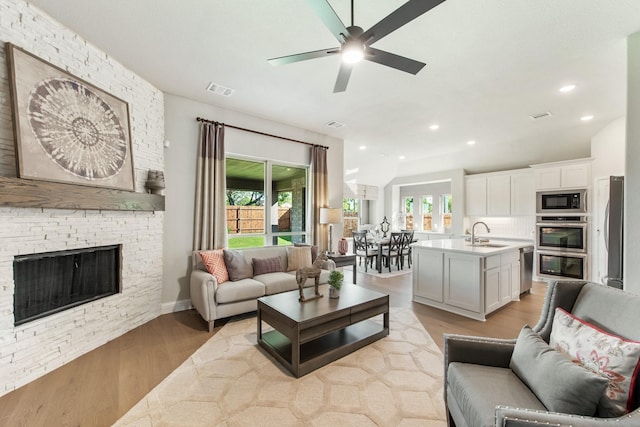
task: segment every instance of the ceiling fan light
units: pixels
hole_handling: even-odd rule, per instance
[[[352,64],[359,62],[364,58],[364,46],[357,42],[348,42],[343,45],[342,51],[342,59],[345,63]]]

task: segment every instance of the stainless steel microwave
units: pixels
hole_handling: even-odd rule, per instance
[[[536,201],[537,214],[582,214],[587,212],[587,189],[577,190],[544,191],[536,193]]]

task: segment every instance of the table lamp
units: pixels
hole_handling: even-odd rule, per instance
[[[327,254],[332,255],[335,253],[332,250],[332,240],[333,224],[341,223],[341,215],[342,211],[338,208],[320,208],[320,216],[319,220],[320,224],[329,224],[329,233],[328,239],[329,241]]]

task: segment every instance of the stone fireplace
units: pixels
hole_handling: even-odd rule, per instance
[[[5,394],[45,374],[156,317],[161,313],[163,237],[164,211],[155,209],[139,209],[138,199],[143,195],[148,170],[164,171],[164,102],[162,92],[83,39],[23,0],[0,0],[0,115],[0,379],[0,395]],[[135,201],[100,205],[103,199],[113,199],[112,192],[85,186],[76,186],[80,190],[60,191],[53,198],[45,184],[35,184],[40,189],[33,193],[33,181],[17,179],[12,117],[4,42],[10,42],[127,102],[129,106],[136,193],[127,192]],[[17,292],[14,280],[14,262],[18,259],[28,259],[35,254],[62,251],[69,254],[91,247],[117,247],[120,261],[118,291],[96,299],[16,325],[14,313],[14,298]],[[66,198],[66,203],[57,204],[59,194]]]

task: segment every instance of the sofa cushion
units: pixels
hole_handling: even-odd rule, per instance
[[[550,345],[565,354],[568,358],[590,370],[608,379],[608,386],[600,401],[599,416],[604,417],[617,417],[634,409],[635,396],[633,394],[633,387],[640,371],[640,342],[628,340],[607,332],[557,307],[554,317],[550,339]]]
[[[216,301],[220,304],[231,303],[246,300],[258,298],[265,295],[265,285],[259,281],[250,278],[246,278],[233,282],[226,282],[219,286],[218,287],[216,293]]]
[[[253,276],[253,270],[251,265],[246,260],[244,255],[241,251],[233,250],[224,250],[224,258],[226,267],[231,281],[237,281],[245,278],[249,278]]]
[[[268,273],[279,272],[283,271],[280,257],[276,256],[271,258],[252,258],[253,268],[253,275],[256,276]]]
[[[316,245],[312,245],[305,243],[294,243],[295,248],[296,247],[310,247],[312,260],[312,264],[316,260],[318,253],[318,248]]]
[[[552,348],[528,326],[524,326],[518,336],[510,364],[510,367],[534,393],[549,411],[569,414],[591,416],[595,415],[598,403],[608,383],[607,379],[574,363],[562,354]]]
[[[275,272],[259,275],[254,277],[254,280],[260,281],[265,286],[265,295],[271,295],[277,293],[294,290],[298,288],[297,282],[294,274],[282,272]]]
[[[515,374],[511,369],[457,362],[453,362],[448,365],[447,376],[447,393],[450,398],[454,398],[469,427],[477,427],[494,426],[495,407],[499,405],[545,411],[546,409],[533,393]]]
[[[218,284],[224,283],[229,280],[228,272],[225,264],[224,257],[222,248],[217,250],[211,250],[198,252],[208,272],[215,277]]]
[[[311,247],[300,247],[288,246],[287,249],[288,266],[287,271],[294,271],[300,268],[310,267],[312,266],[311,255]]]

